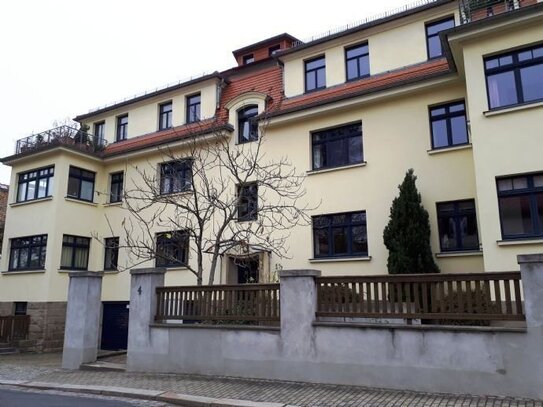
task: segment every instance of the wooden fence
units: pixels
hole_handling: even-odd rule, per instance
[[[499,273],[487,272],[485,273],[391,275],[333,277],[320,277],[316,279],[317,283],[318,309],[316,315],[320,317],[330,317],[424,319],[440,320],[444,322],[458,321],[487,322],[496,320],[525,321],[522,302],[520,272],[503,272]]]
[[[0,342],[6,343],[10,343],[14,340],[26,339],[28,336],[30,321],[30,317],[27,315],[18,315],[16,316],[0,316]]]
[[[169,287],[160,287],[156,288],[157,300],[157,311],[155,321],[180,320],[191,322],[246,324],[252,323],[256,324],[277,323],[280,319],[279,284],[246,284],[240,285],[189,286]]]

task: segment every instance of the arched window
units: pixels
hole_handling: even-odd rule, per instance
[[[258,109],[257,105],[251,105],[241,109],[237,111],[238,119],[238,140],[239,144],[257,140],[258,138],[258,124],[254,117],[256,117],[258,113]]]

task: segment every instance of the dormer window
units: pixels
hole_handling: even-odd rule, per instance
[[[269,47],[268,51],[268,55],[271,56],[272,56],[276,53],[281,50],[281,46],[280,44],[276,44],[276,45]]]
[[[100,121],[102,122],[94,123],[94,136],[99,140],[103,140],[105,137],[105,123],[104,121]]]
[[[254,62],[255,61],[254,54],[248,54],[243,56],[243,65],[246,65]]]
[[[258,115],[258,107],[255,105],[251,105],[241,109],[237,111],[238,117],[238,143],[244,143],[258,140],[258,124],[254,118]]]
[[[321,89],[326,87],[325,62],[325,56],[321,56],[310,60],[305,61],[305,91],[308,92],[315,90]]]
[[[200,93],[186,97],[186,122],[191,123],[196,122],[200,120],[201,104],[201,97]]]
[[[159,130],[163,130],[168,129],[172,127],[172,106],[173,106],[172,102],[166,102],[168,103],[161,104],[159,107]]]
[[[121,141],[127,139],[128,121],[128,114],[122,116],[118,116],[117,119],[116,140],[117,141]]]
[[[439,32],[455,27],[454,15],[441,20],[434,22],[426,24],[426,29],[427,49],[428,59],[438,58],[442,56],[443,54]]]
[[[346,66],[346,71],[347,81],[355,80],[361,78],[365,77],[370,75],[369,62],[369,48],[367,43],[360,44],[350,47],[345,50]]]

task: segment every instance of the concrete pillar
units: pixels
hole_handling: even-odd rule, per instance
[[[102,278],[103,273],[99,272],[86,272],[72,272],[68,274],[70,279],[69,286],[66,319],[63,354],[62,359],[62,367],[69,369],[78,369],[82,364],[96,361],[97,355],[100,326]]]
[[[528,328],[543,328],[543,254],[531,254],[529,255],[518,255],[517,260],[520,267],[524,297],[526,320]]]
[[[130,303],[128,337],[127,364],[128,370],[134,369],[137,365],[138,354],[141,350],[149,347],[150,334],[149,333],[150,329],[149,324],[153,323],[156,310],[156,287],[164,286],[165,268],[141,268],[131,270]]]
[[[317,294],[315,278],[321,275],[320,270],[281,270],[280,275],[281,335],[283,348],[287,356],[297,359],[312,355],[314,351],[313,340],[312,342],[313,329],[312,324],[315,320],[315,315],[317,308]]]

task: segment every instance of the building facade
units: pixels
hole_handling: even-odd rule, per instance
[[[191,153],[196,143],[220,132],[232,151],[259,144],[271,161],[286,157],[304,177],[301,204],[309,207],[310,222],[289,229],[282,257],[244,241],[244,253],[234,250],[221,254],[214,283],[241,283],[273,280],[276,269],[317,268],[327,275],[386,273],[387,252],[382,236],[398,186],[408,169],[414,168],[423,204],[430,214],[432,249],[442,273],[517,270],[516,255],[542,251],[543,243],[543,175],[541,129],[543,114],[543,4],[536,1],[462,1],[436,0],[307,42],[283,34],[234,51],[237,66],[78,116],[81,129],[58,128],[18,141],[16,153],[1,160],[12,168],[1,270],[0,299],[4,313],[16,310],[31,314],[30,350],[47,350],[61,347],[69,271],[104,271],[102,347],[121,348],[129,294],[128,268],[167,266],[167,285],[192,285],[198,280],[187,266],[195,267],[194,242],[177,227],[168,227],[167,219],[175,216],[175,208],[166,208],[161,222],[144,222],[151,228],[128,228],[126,224],[138,224],[125,191],[145,189],[141,173],[153,174],[160,195],[180,195],[191,190]],[[243,196],[244,214],[232,222],[258,222],[258,211],[266,201],[265,188],[255,175],[253,189],[231,182],[230,195]],[[136,258],[125,242],[135,241],[132,235],[148,235],[156,256]],[[203,270],[210,269],[209,255],[203,259]],[[262,235],[275,233],[269,227],[262,230]],[[171,154],[183,158],[172,162]],[[215,229],[206,230],[212,239]],[[161,261],[156,254],[168,254]]]

